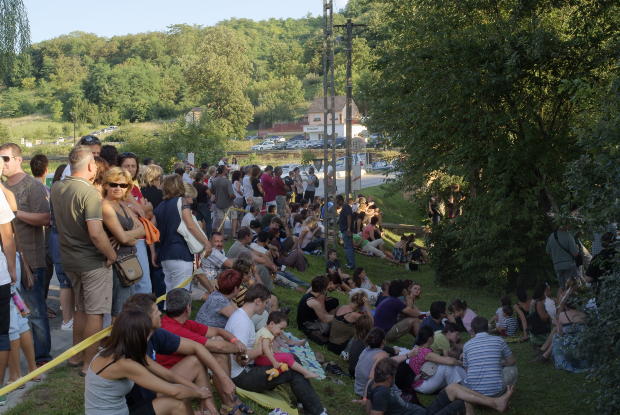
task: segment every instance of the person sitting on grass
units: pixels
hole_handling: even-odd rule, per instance
[[[448,308],[449,313],[448,316],[448,320],[452,322],[457,324],[461,330],[473,334],[471,326],[471,322],[477,315],[472,309],[468,307],[466,302],[462,300],[458,299],[454,299]]]
[[[458,384],[452,384],[443,389],[429,406],[425,408],[419,405],[407,402],[402,398],[400,390],[394,384],[398,365],[393,359],[385,358],[377,363],[374,374],[373,381],[367,388],[367,394],[363,395],[366,399],[358,401],[366,406],[367,412],[372,415],[454,415],[466,413],[473,414],[474,410],[473,405],[483,405],[504,413],[508,406],[509,400],[515,390],[511,386],[501,397],[491,398],[478,393]]]
[[[448,356],[460,359],[462,352],[462,344],[460,344],[460,333],[456,324],[450,322],[446,322],[443,329],[444,330],[434,332],[434,340],[430,347],[434,353],[443,356]]]
[[[507,337],[512,337],[516,335],[519,327],[519,322],[514,308],[511,302],[510,296],[503,296],[501,299],[501,307],[498,308],[493,318],[496,327],[496,331],[500,336]]]
[[[442,389],[448,385],[461,382],[465,376],[465,372],[462,366],[462,362],[455,358],[447,356],[442,356],[433,352],[431,346],[434,340],[434,333],[430,327],[426,326],[420,328],[415,344],[419,347],[417,354],[409,360],[409,365],[416,377],[413,387],[416,392],[427,394],[432,394]],[[429,376],[422,376],[422,367],[427,362],[432,362],[436,364],[436,369],[435,373]]]
[[[328,251],[328,260],[326,264],[326,271],[328,276],[334,274],[338,274],[342,280],[346,283],[350,285],[349,283],[351,276],[348,274],[343,272],[338,257],[337,251],[330,248]]]
[[[255,359],[263,354],[262,347],[256,347],[256,333],[251,318],[255,313],[262,314],[271,296],[270,292],[261,284],[256,284],[250,288],[246,294],[244,305],[231,316],[225,329],[230,332],[242,343],[248,348],[246,355],[231,360],[231,374],[233,382],[239,387],[251,391],[261,393],[267,390],[271,390],[280,385],[289,385],[295,397],[302,405],[305,413],[309,415],[327,415],[319,397],[308,380],[298,372],[292,371],[286,371],[271,379],[263,366],[248,365]]]
[[[339,274],[337,273],[329,273],[328,271],[327,275],[330,285],[334,287],[334,290],[336,290],[344,293],[348,293],[352,290],[352,286],[343,281]]]
[[[373,328],[373,320],[371,316],[364,314],[354,323],[354,335],[349,344],[341,356],[347,360],[348,358],[348,372],[351,377],[355,377],[355,368],[361,354],[366,346],[365,340],[368,334]],[[346,351],[348,354],[343,355]]]
[[[420,314],[419,310],[415,307],[414,300],[411,290],[407,290],[404,281],[400,280],[391,281],[388,291],[389,297],[382,301],[377,307],[375,311],[374,322],[375,327],[381,328],[386,333],[386,338],[388,342],[393,342],[404,335],[409,333],[415,337],[420,323],[418,317]],[[405,295],[405,303],[398,297]],[[399,320],[400,316],[404,317]]]
[[[329,350],[336,354],[340,354],[348,346],[349,342],[354,336],[355,329],[354,328],[355,322],[364,315],[368,316],[372,320],[370,309],[368,296],[363,292],[359,292],[350,297],[350,303],[339,307],[335,314],[334,318],[331,324],[328,347]]]
[[[204,345],[206,349],[210,351],[223,369],[228,373],[230,369],[229,364],[229,354],[244,354],[246,350],[242,344],[238,343],[232,334],[221,328],[213,327],[208,326],[189,319],[192,310],[191,295],[185,288],[176,288],[167,293],[166,304],[166,315],[161,318],[161,327],[166,330],[183,338],[189,339]],[[182,359],[182,356],[174,354],[172,355],[157,355],[159,363],[166,367],[171,368]]]
[[[432,332],[443,330],[444,326],[443,320],[446,316],[446,301],[436,301],[431,303],[430,310],[430,315],[428,315],[422,320],[421,327],[429,327],[434,330]]]
[[[352,288],[349,292],[349,297],[358,292],[364,292],[368,297],[371,303],[375,303],[377,299],[379,292],[378,287],[370,281],[368,277],[364,268],[359,267],[354,270],[352,281]]]
[[[224,328],[229,317],[238,308],[233,300],[239,295],[243,278],[239,272],[233,269],[221,271],[217,278],[217,290],[211,293],[207,299],[200,308],[196,316],[196,321],[200,323],[211,327]]]
[[[335,311],[338,306],[338,300],[334,298],[326,298],[329,282],[325,276],[316,276],[311,282],[311,287],[307,293],[300,299],[297,311],[297,327],[310,339],[319,344],[323,344],[327,343],[330,329],[330,325],[334,318]]]
[[[486,318],[478,316],[472,321],[472,328],[475,336],[463,345],[463,362],[467,375],[462,384],[467,387],[484,395],[494,397],[504,393],[506,386],[516,382],[516,360],[506,342],[500,336],[493,336],[488,333],[488,322]]]
[[[148,315],[137,309],[130,308],[121,312],[117,317],[112,327],[111,335],[103,341],[102,348],[89,365],[85,380],[84,397],[85,415],[119,415],[133,413],[180,414],[195,414],[191,406],[190,399],[197,398],[203,401],[203,409],[215,410],[212,394],[206,385],[198,386],[187,379],[161,366],[149,356],[148,349],[151,344],[149,337],[154,333],[152,322]],[[152,399],[143,401],[132,407],[124,398],[136,385],[153,393]],[[161,394],[157,398],[154,394]]]
[[[255,349],[261,349],[263,354],[255,358],[255,364],[259,366],[271,366],[281,372],[291,369],[301,374],[307,379],[316,378],[318,375],[304,368],[302,365],[295,361],[294,355],[290,353],[274,352],[274,347],[273,343],[276,338],[281,335],[288,325],[288,318],[286,314],[280,311],[270,312],[267,322],[267,325],[259,330],[256,334]]]
[[[200,387],[209,385],[208,370],[213,373],[214,382],[224,405],[232,406],[237,404],[234,394],[235,386],[231,380],[227,371],[222,368],[218,362],[204,346],[192,340],[186,339],[161,328],[161,313],[155,302],[154,294],[134,294],[125,302],[123,310],[138,310],[150,317],[153,331],[148,339],[147,355],[157,361],[157,355],[170,355],[177,354],[186,356],[167,371],[175,375],[173,383],[189,384],[193,383]],[[143,407],[148,407],[156,397],[156,391],[143,387],[138,384],[133,387],[127,396],[127,404],[131,413],[137,412]],[[213,408],[212,400],[210,396],[209,409]],[[167,379],[171,379],[169,373]]]
[[[373,379],[375,365],[378,361],[390,355],[384,350],[385,344],[385,334],[382,329],[375,327],[368,334],[365,340],[367,346],[360,355],[355,370],[354,392],[357,396],[364,396],[369,379]],[[391,357],[395,362],[400,363],[416,355],[417,351],[416,349]]]

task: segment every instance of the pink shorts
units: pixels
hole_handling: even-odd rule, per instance
[[[282,363],[286,363],[291,368],[295,362],[293,354],[289,353],[274,353],[274,356],[277,362]],[[259,366],[272,366],[270,360],[265,355],[261,355],[255,359],[255,364]]]

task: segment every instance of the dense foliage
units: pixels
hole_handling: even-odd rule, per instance
[[[611,69],[617,64],[620,13],[618,3],[611,1],[577,1],[569,2],[504,0],[496,2],[477,0],[386,0],[380,9],[371,1],[354,2],[368,13],[379,13],[382,17],[371,27],[370,42],[374,42],[375,76],[366,93],[372,97],[369,114],[371,128],[387,132],[395,143],[403,147],[409,157],[404,162],[406,183],[430,196],[427,184],[437,172],[462,177],[469,188],[464,204],[463,215],[451,222],[442,224],[433,241],[437,250],[433,254],[441,280],[459,279],[477,284],[516,285],[545,276],[551,265],[544,252],[544,242],[553,225],[547,213],[558,213],[571,197],[564,176],[568,164],[578,158],[577,129],[589,120],[581,114],[588,111],[587,99],[575,99],[585,86],[596,91],[607,86]]]
[[[270,127],[273,122],[295,120],[305,113],[309,101],[322,93],[322,18],[309,16],[299,19],[273,19],[257,22],[246,19],[234,19],[222,22],[213,27],[173,25],[166,31],[104,38],[88,33],[76,32],[38,43],[16,57],[9,72],[0,70],[4,76],[4,89],[0,81],[0,117],[14,117],[37,113],[49,114],[56,121],[76,121],[93,125],[175,118],[193,107],[202,106],[212,109],[211,115],[228,122],[223,133],[229,137],[242,135],[249,122],[257,128]],[[355,40],[355,85],[362,82],[369,72],[366,68],[370,51],[363,39]],[[336,61],[337,93],[344,94],[344,54],[338,52]],[[365,108],[364,97],[360,96],[359,108]],[[336,23],[342,23],[344,16],[336,14]]]

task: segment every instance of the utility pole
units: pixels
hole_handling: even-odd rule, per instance
[[[352,192],[352,183],[351,179],[352,165],[352,155],[351,151],[352,141],[352,84],[352,47],[353,28],[367,26],[362,24],[354,24],[350,18],[345,25],[336,25],[335,27],[346,29],[346,56],[347,60],[346,67],[346,137],[345,172],[345,193],[347,198],[351,196]]]
[[[335,93],[334,80],[334,62],[333,39],[333,0],[323,0],[324,39],[323,42],[323,102],[324,106],[323,119],[323,138],[324,142],[323,155],[324,159],[323,163],[324,185],[324,215],[325,243],[324,250],[326,261],[328,251],[331,220],[332,215],[328,208],[328,203],[330,199],[330,178],[328,173],[329,159],[329,148],[328,117],[330,113],[332,117],[332,140],[335,144],[333,137],[335,133],[335,123],[334,116],[335,108],[334,97]],[[333,172],[335,181],[335,145],[333,145],[332,162]],[[328,99],[328,94],[331,94],[331,100]]]

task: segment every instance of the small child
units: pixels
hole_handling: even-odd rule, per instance
[[[342,271],[338,258],[336,250],[332,249],[328,249],[328,260],[326,264],[326,269],[328,276],[334,274],[338,274],[343,281],[351,287],[351,276],[343,272]]]
[[[263,354],[255,359],[255,364],[259,366],[271,366],[277,369],[281,368],[281,364],[284,363],[290,368],[302,374],[305,378],[309,379],[318,377],[318,375],[306,369],[294,360],[294,356],[290,353],[274,352],[273,347],[273,343],[274,339],[282,334],[283,330],[287,327],[288,323],[286,314],[280,311],[274,311],[269,314],[267,324],[256,333],[256,346],[262,348]]]
[[[519,327],[519,322],[515,313],[509,296],[505,296],[500,299],[502,306],[496,310],[496,314],[493,319],[496,321],[496,326],[498,333],[502,336],[507,337],[505,336],[511,337],[516,335]]]
[[[406,251],[408,240],[407,236],[402,235],[399,241],[394,244],[392,253],[395,261],[400,263],[404,263],[408,262],[406,255]]]

